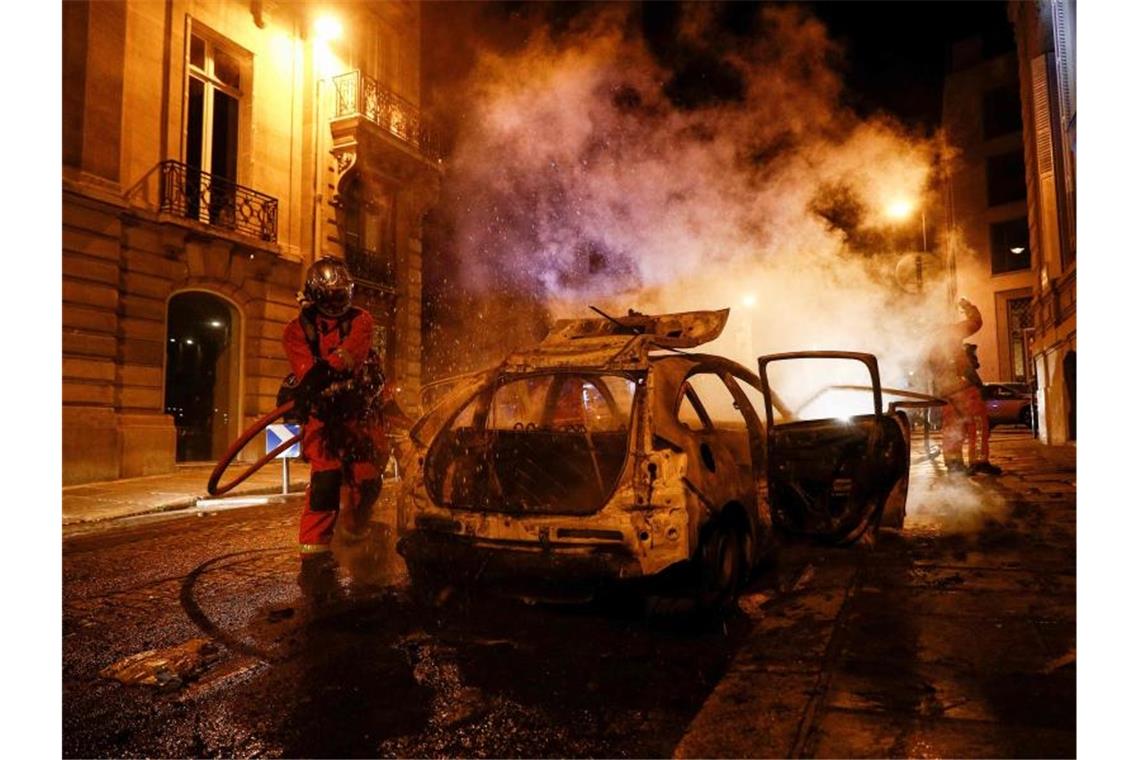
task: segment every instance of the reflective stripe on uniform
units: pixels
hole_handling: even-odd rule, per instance
[[[327,552],[331,550],[329,544],[307,544],[303,543],[299,545],[300,554],[313,554]]]

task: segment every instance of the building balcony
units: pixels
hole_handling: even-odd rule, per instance
[[[278,199],[237,184],[229,179],[211,174],[178,161],[168,160],[159,163],[159,211],[216,228],[251,237],[264,242],[275,243],[277,239]]]
[[[426,159],[437,162],[441,156],[438,137],[424,119],[416,106],[383,86],[375,79],[355,70],[333,77],[335,93],[334,118],[360,117],[374,124]]]

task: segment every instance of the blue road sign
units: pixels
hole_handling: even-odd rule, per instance
[[[270,452],[286,441],[299,434],[301,430],[301,425],[293,424],[272,424],[266,428],[266,453]],[[275,458],[300,458],[300,443],[298,442],[281,453]]]

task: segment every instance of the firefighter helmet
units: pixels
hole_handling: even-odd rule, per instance
[[[331,256],[325,256],[314,263],[308,271],[303,292],[304,300],[312,303],[321,314],[331,317],[338,317],[344,315],[350,307],[354,288],[354,282],[344,262]]]

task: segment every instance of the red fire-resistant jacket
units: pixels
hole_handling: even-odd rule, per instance
[[[351,307],[346,314],[338,318],[327,317],[318,313],[312,322],[315,332],[318,355],[314,355],[300,317],[293,320],[286,327],[283,340],[287,357],[294,374],[299,382],[319,359],[325,359],[335,371],[355,371],[365,360],[371,347],[373,319],[369,313],[357,307]]]

